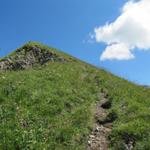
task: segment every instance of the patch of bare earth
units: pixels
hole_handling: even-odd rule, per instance
[[[88,139],[88,143],[87,150],[108,150],[109,140],[108,141],[108,136],[112,130],[112,122],[111,120],[107,120],[108,113],[108,109],[112,106],[111,105],[108,100],[106,95],[102,93],[101,96],[101,101],[97,104],[94,116],[95,117],[95,121],[92,132],[90,134]]]

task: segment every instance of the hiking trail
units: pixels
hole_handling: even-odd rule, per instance
[[[101,102],[97,103],[96,108],[94,115],[95,122],[94,123],[92,131],[89,136],[88,141],[88,143],[87,150],[108,150],[109,141],[108,139],[108,135],[111,133],[112,129],[112,124],[113,120],[109,120],[107,116],[109,115],[108,110],[109,109],[111,108],[111,104],[108,99],[108,97],[105,93],[101,93],[100,97],[100,101]]]

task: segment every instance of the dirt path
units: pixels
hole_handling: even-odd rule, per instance
[[[111,106],[111,104],[109,103],[107,98],[105,94],[102,93],[100,99],[102,100],[97,104],[95,114],[94,118],[95,116],[95,121],[93,129],[90,135],[89,136],[87,150],[108,150],[109,141],[108,140],[108,136],[112,129],[112,122],[111,120],[107,120],[108,112],[108,110]]]

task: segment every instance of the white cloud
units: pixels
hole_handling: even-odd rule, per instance
[[[136,47],[142,50],[146,50],[150,49],[150,0],[141,0],[139,1],[130,1],[125,4],[122,9],[121,15],[113,22],[109,24],[106,24],[97,28],[95,28],[95,37],[97,42],[103,42],[107,44],[106,48],[102,54],[100,59],[103,60],[109,59],[114,60],[112,59],[121,60],[126,60],[133,59],[134,57],[133,51]]]
[[[110,60],[115,58],[117,60],[126,60],[133,59],[134,57],[134,56],[130,51],[128,47],[124,44],[122,43],[118,43],[120,44],[113,44],[109,46],[107,46],[105,50],[101,56],[100,60],[101,58],[101,60],[110,59]]]

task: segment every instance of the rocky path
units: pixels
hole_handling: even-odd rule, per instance
[[[108,140],[108,136],[110,133],[112,129],[112,121],[108,119],[107,119],[108,114],[108,110],[111,106],[111,105],[108,100],[106,95],[103,92],[101,95],[101,101],[97,104],[95,114],[95,121],[93,129],[90,135],[89,136],[87,150],[108,150],[109,141]]]

